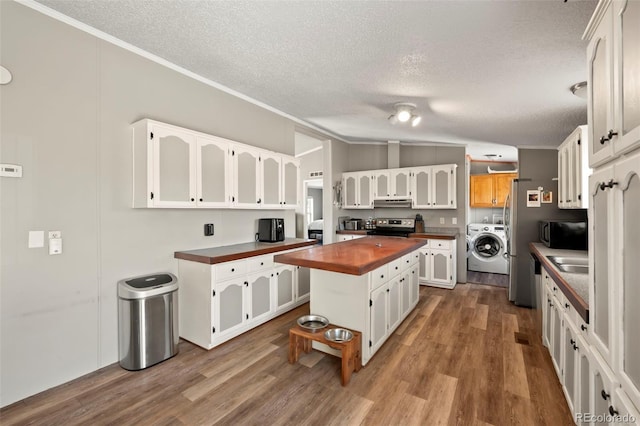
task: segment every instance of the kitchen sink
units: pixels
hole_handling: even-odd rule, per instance
[[[547,258],[563,272],[576,273],[587,274],[589,270],[588,263],[588,258],[584,257],[577,257],[555,256],[547,256]]]

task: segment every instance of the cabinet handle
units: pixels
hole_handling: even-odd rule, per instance
[[[587,327],[583,324],[581,324],[580,328],[582,329],[580,330],[586,331],[587,329]]]
[[[199,201],[202,202],[203,202],[203,198],[200,198]]]
[[[384,278],[384,275],[381,275],[380,278]]]
[[[231,272],[235,272],[235,268],[233,268],[232,267]]]
[[[604,190],[607,188],[612,188],[618,184],[618,182],[616,182],[612,179],[608,181],[610,182],[604,183],[603,181],[600,185],[600,189],[603,190]]]
[[[572,200],[568,199],[569,200],[564,200],[567,202],[572,202]]]
[[[258,199],[257,202],[259,205],[261,203],[261,199]]]
[[[609,140],[612,139],[613,136],[617,136],[618,134],[619,133],[613,130],[614,129],[610,129],[607,134],[607,137]]]
[[[575,345],[575,340],[574,339],[570,339],[570,343],[573,345]]]
[[[191,202],[194,202],[195,200],[195,198],[191,198]]]
[[[600,139],[600,144],[603,145],[609,140],[606,136],[602,136]]]
[[[565,303],[565,308],[569,309],[568,308],[571,306],[567,303]]]
[[[264,262],[261,262],[260,265],[263,266],[264,264]]]
[[[573,347],[574,351],[579,349],[579,347],[577,345],[573,344]]]
[[[620,413],[616,410],[615,410],[613,406],[609,406],[609,410],[608,410],[611,416],[618,416],[619,414]]]
[[[248,282],[246,281],[244,282],[245,286],[248,286]]]
[[[604,400],[605,400],[609,399],[610,395],[611,394],[605,393],[607,392],[603,389],[601,392],[601,395]]]

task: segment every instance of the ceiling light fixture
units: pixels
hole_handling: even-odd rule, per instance
[[[585,81],[577,83],[570,87],[571,92],[575,95],[581,98],[586,99],[587,99],[587,83],[588,82]]]
[[[399,103],[394,105],[395,112],[387,119],[393,124],[410,122],[412,127],[417,126],[421,120],[421,116],[412,113],[416,107],[416,105],[411,103]]]

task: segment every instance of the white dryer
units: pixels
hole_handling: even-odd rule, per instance
[[[503,274],[508,274],[509,265],[506,253],[506,235],[503,224],[468,224],[468,235],[470,239],[470,252],[468,258],[468,270],[473,271]]]

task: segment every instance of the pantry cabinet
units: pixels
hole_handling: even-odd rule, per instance
[[[580,126],[566,138],[564,142],[558,147],[558,207],[565,209],[581,208],[585,209],[588,208],[588,177],[592,172],[587,163],[588,143],[588,132],[586,124],[585,126]]]
[[[133,208],[216,208],[271,209],[296,208],[299,201],[299,161],[290,156],[249,146],[218,137],[147,119],[132,124],[133,146]]]
[[[640,5],[637,1],[619,0],[617,1],[601,1],[597,6],[591,25],[585,33],[590,42],[587,49],[588,69],[588,117],[590,128],[590,138],[593,142],[589,151],[589,163],[591,167],[598,166],[614,159],[620,155],[640,147],[640,79],[640,55],[638,55],[638,40],[640,36],[638,25],[640,21]]]
[[[503,207],[506,197],[509,193],[511,188],[511,182],[517,177],[517,173],[493,173],[495,174],[473,175],[470,176],[470,207]]]

